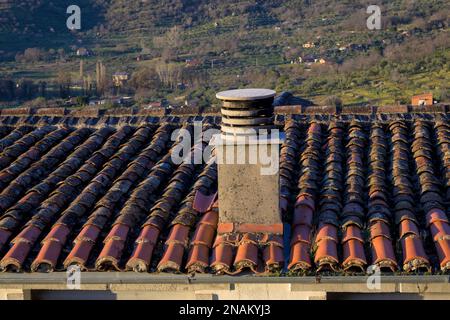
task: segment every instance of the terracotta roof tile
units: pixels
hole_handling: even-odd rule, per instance
[[[195,232],[190,243],[191,247],[189,253],[186,269],[190,272],[205,272],[207,267],[209,266],[209,259],[211,250],[213,246],[218,222],[218,207],[217,209],[218,202],[216,202],[214,208],[211,207],[208,212],[205,213],[197,225]],[[196,195],[202,193],[197,191]]]
[[[66,117],[62,126],[56,118],[32,117],[40,127],[21,118],[2,118],[0,129],[0,248],[4,249],[0,267],[6,271],[60,271],[75,263],[87,270],[118,270],[122,271],[236,274],[246,273],[274,275],[287,270],[293,273],[311,273],[328,270],[335,272],[364,272],[369,265],[375,264],[388,271],[450,271],[450,226],[448,218],[450,198],[450,126],[445,116],[433,121],[419,115],[370,115],[359,118],[348,115],[294,115],[277,117],[277,123],[284,123],[285,141],[281,147],[280,176],[280,209],[284,223],[290,225],[291,233],[283,236],[264,233],[254,233],[248,225],[245,233],[234,225],[227,233],[221,234],[225,229],[218,225],[219,203],[217,199],[217,166],[213,162],[197,165],[172,163],[171,152],[182,140],[171,141],[171,133],[179,127],[180,119],[173,117],[157,120],[145,117],[109,117],[83,120]],[[217,119],[209,117],[204,130],[214,126]],[[207,140],[192,148],[202,150],[208,146]],[[182,124],[185,129],[194,130],[188,119]]]
[[[244,234],[241,238],[237,246],[237,250],[233,265],[236,273],[242,272],[247,268],[254,272],[257,272],[258,262],[259,262],[258,251],[258,240],[255,235],[249,234]]]
[[[213,245],[213,251],[210,265],[213,271],[218,274],[230,272],[234,259],[237,236],[229,234],[227,235],[218,235]]]
[[[2,136],[0,140],[0,152],[2,152],[8,147],[12,145],[32,130],[32,127],[28,126],[20,126],[18,127],[11,131],[10,132],[9,127],[1,127],[2,132]]]
[[[67,186],[63,181],[57,189],[50,194],[48,198],[41,203],[40,207],[37,208],[32,217],[27,223],[26,227],[21,234],[19,234],[18,239],[22,239],[22,234],[27,234],[27,232],[31,230],[36,236],[31,239],[27,239],[28,246],[18,248],[12,247],[0,262],[0,267],[7,269],[9,265],[8,255],[14,256],[16,251],[20,251],[21,260],[15,258],[14,265],[17,266],[21,266],[28,254],[30,250],[41,234],[41,230],[45,228],[55,215],[62,210],[65,204],[76,195],[77,187],[69,191],[64,191],[63,187]],[[8,212],[0,218],[0,229],[3,225],[3,228],[11,232],[16,231],[25,221],[27,212],[22,211],[20,216],[15,215],[13,219],[15,223],[11,223]],[[128,126],[128,129],[123,129],[113,136],[111,140],[119,139],[121,140],[126,137],[127,131],[132,130]],[[114,150],[108,141],[103,147],[107,153],[113,154]],[[86,163],[79,171],[85,170],[85,166],[91,167],[92,163]],[[77,178],[78,171],[73,175]],[[99,164],[96,169],[100,169],[100,164]]]

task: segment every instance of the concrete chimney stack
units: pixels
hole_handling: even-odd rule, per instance
[[[282,234],[282,222],[279,209],[279,160],[280,148],[283,138],[274,125],[273,103],[276,92],[272,90],[262,89],[243,89],[220,92],[215,96],[222,101],[222,119],[221,134],[216,136],[214,140],[218,163],[219,233],[237,233],[256,232]]]

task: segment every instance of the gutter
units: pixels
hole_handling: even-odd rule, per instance
[[[372,289],[367,285],[367,276],[325,276],[320,279],[312,276],[298,277],[266,277],[249,275],[235,276],[216,276],[208,274],[191,277],[187,275],[111,272],[82,272],[78,288],[69,287],[66,278],[66,272],[54,272],[52,273],[8,273],[0,274],[0,299],[15,300],[26,300],[30,299],[45,300],[59,299],[118,300],[138,299],[143,300],[183,300],[187,299],[194,300],[313,300],[340,299],[377,299],[450,299],[450,279],[448,275],[406,276],[402,275],[392,276],[381,276],[380,286]]]
[[[232,284],[315,284],[366,284],[369,276],[323,276],[319,278],[314,276],[294,277],[268,277],[248,275],[236,276],[218,276],[207,274],[202,274],[194,276],[169,274],[128,273],[120,272],[81,272],[81,284],[207,284],[211,283]],[[0,286],[16,284],[18,285],[47,284],[65,284],[67,280],[67,276],[66,272],[54,272],[52,273],[6,273],[0,274]],[[450,284],[450,275],[381,275],[381,283],[433,283]]]

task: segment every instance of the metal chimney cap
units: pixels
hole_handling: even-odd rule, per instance
[[[265,99],[271,98],[275,97],[276,93],[275,91],[268,89],[262,89],[256,88],[254,89],[243,89],[231,90],[220,92],[216,94],[216,98],[227,101],[249,101]]]

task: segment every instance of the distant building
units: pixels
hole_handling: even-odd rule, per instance
[[[117,87],[123,86],[130,78],[130,74],[127,72],[117,72],[112,75],[114,85]]]
[[[123,96],[115,99],[115,104],[121,106],[129,107],[133,105],[135,102],[133,98],[129,96]]]
[[[137,62],[141,61],[150,60],[151,58],[152,57],[148,54],[140,54],[136,57],[136,61],[139,61]]]
[[[201,101],[197,98],[192,98],[194,99],[189,99],[191,100],[186,99],[184,105],[190,107],[198,107],[200,102]]]
[[[201,65],[201,61],[198,59],[186,59],[185,61],[187,66],[194,67],[200,66]]]
[[[299,59],[300,63],[303,63],[307,65],[311,65],[318,62],[318,60],[315,56],[311,55],[306,55],[308,56],[300,57]]]
[[[311,42],[308,42],[303,44],[303,48],[314,48],[315,46],[315,44]]]
[[[426,94],[416,95],[414,97],[413,95],[411,104],[414,106],[421,106],[428,105],[432,105],[434,104],[433,95],[432,93],[424,93]]]
[[[92,51],[90,51],[90,50],[83,47],[77,49],[76,54],[78,56],[85,57],[90,56],[92,55]]]
[[[107,101],[106,99],[91,99],[89,102],[89,106],[97,106],[104,105],[108,102]]]
[[[146,107],[145,105],[144,109],[161,108],[163,106],[162,102],[150,102]]]
[[[131,97],[123,96],[125,97],[115,97],[103,99],[91,99],[89,102],[89,106],[100,106],[108,104],[108,105],[117,106],[132,106],[134,103],[134,99]]]
[[[310,55],[306,56],[297,58],[298,63],[303,63],[309,66],[315,64],[324,64],[328,62],[323,58],[318,58],[314,56]],[[295,63],[297,62],[292,62]]]

